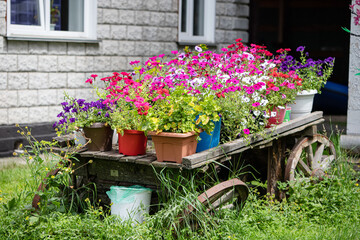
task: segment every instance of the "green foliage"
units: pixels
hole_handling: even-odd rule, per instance
[[[0,170],[0,239],[184,239],[318,239],[358,239],[360,234],[357,225],[360,220],[360,197],[359,174],[353,170],[348,161],[348,156],[341,152],[335,165],[327,172],[328,176],[321,181],[315,178],[291,183],[281,183],[281,188],[287,190],[287,199],[280,203],[268,196],[261,195],[258,189],[265,187],[263,183],[253,181],[249,184],[257,186],[250,188],[250,194],[243,208],[223,209],[209,213],[195,200],[198,195],[208,188],[221,181],[216,173],[216,168],[212,171],[171,171],[162,170],[157,174],[162,183],[159,211],[155,214],[146,216],[145,223],[134,225],[129,221],[121,222],[116,217],[109,214],[109,209],[101,207],[98,202],[92,201],[91,197],[83,199],[83,205],[80,213],[69,209],[69,196],[76,198],[76,193],[70,194],[60,188],[60,183],[69,186],[64,180],[54,178],[50,182],[49,191],[40,205],[40,212],[33,211],[29,206],[38,184],[52,161],[48,158],[43,157],[44,149],[38,153],[42,160],[35,158],[37,150],[33,152],[31,161],[24,167],[13,167]],[[196,209],[195,213],[184,218],[183,222],[178,222],[183,212],[189,205]],[[230,173],[229,177],[241,177],[241,171],[231,171],[231,169],[242,169],[242,166],[228,166]],[[40,149],[40,145],[37,143],[33,146]],[[60,191],[64,196],[57,194],[55,190]],[[67,169],[62,169],[64,175]],[[210,170],[214,165],[209,164]],[[28,131],[23,131],[26,136]],[[66,211],[62,211],[62,205]]]
[[[187,93],[188,91],[183,86],[179,86],[166,98],[157,100],[154,105],[149,111],[152,121],[156,124],[155,130],[159,132],[163,131],[166,132],[185,133],[193,131],[199,131],[198,125],[200,125],[202,129],[209,133],[214,129],[215,125],[211,120],[215,121],[219,121],[220,118],[218,114],[220,108],[217,104],[215,99],[211,96],[208,96],[201,99]],[[199,116],[197,120],[195,118]]]
[[[263,112],[267,111],[267,106],[259,106],[256,110],[249,108],[249,104],[244,104],[242,96],[235,92],[233,93],[229,93],[226,98],[220,98],[219,103],[223,111],[221,112],[223,125],[221,131],[221,142],[223,143],[234,140],[239,137],[247,137],[250,132],[260,132],[264,130],[267,121],[263,116]]]

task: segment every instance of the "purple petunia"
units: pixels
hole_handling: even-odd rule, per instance
[[[302,52],[306,49],[305,48],[304,46],[300,46],[295,50],[298,52]]]

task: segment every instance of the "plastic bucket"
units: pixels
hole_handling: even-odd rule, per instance
[[[120,186],[111,186],[109,191],[106,192],[112,203],[111,208],[111,215],[115,215],[119,216],[122,220],[126,220],[130,219],[134,222],[141,223],[144,221],[144,214],[148,214],[150,205],[151,198],[151,194],[152,190],[151,189],[136,185],[128,187]]]
[[[210,135],[205,132],[205,131],[200,133],[200,136],[201,140],[199,141],[198,142],[196,150],[196,152],[200,152],[214,147],[218,146],[220,139],[221,120],[221,117],[220,120],[216,122],[214,122],[215,126],[214,130],[212,131]]]

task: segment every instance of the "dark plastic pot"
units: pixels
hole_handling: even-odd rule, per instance
[[[85,134],[86,137],[91,139],[91,141],[87,146],[88,150],[91,151],[110,151],[112,148],[112,141],[113,131],[109,125],[105,126],[105,123],[95,123],[88,127],[84,127],[83,130]]]

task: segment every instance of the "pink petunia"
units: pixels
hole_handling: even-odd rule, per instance
[[[250,134],[250,130],[248,129],[243,129],[244,134],[249,135]]]
[[[256,102],[252,104],[253,107],[257,107],[261,104],[258,102]]]

